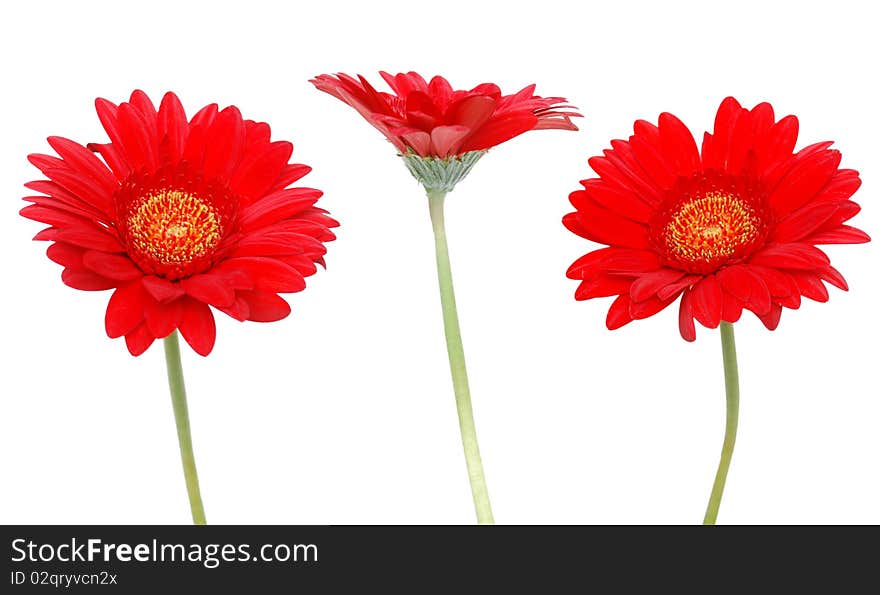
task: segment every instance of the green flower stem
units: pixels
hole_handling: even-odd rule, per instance
[[[703,523],[705,525],[715,525],[735,444],[738,421],[739,399],[739,383],[734,331],[733,324],[726,322],[721,322],[720,331],[722,346],[727,405],[725,434],[718,468]]]
[[[180,352],[178,333],[174,331],[164,339],[164,346],[168,377],[183,467],[194,525],[205,525],[206,521],[200,491],[192,443],[185,388]]]
[[[472,408],[462,341],[455,300],[444,222],[444,203],[446,192],[429,189],[428,194],[430,213],[434,233],[438,276],[448,354],[464,451],[477,518],[479,524],[494,524],[494,520],[480,454]]]

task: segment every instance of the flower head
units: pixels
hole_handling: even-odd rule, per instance
[[[823,303],[829,298],[824,282],[846,290],[846,281],[816,244],[850,244],[870,241],[866,233],[844,224],[861,209],[850,198],[860,185],[858,171],[838,168],[842,156],[825,141],[794,152],[799,123],[793,115],[776,121],[771,105],[765,102],[748,111],[732,98],[724,99],[717,113],[713,133],[706,133],[700,151],[687,127],[672,114],[661,113],[658,126],[639,119],[628,141],[612,140],[612,148],[588,161],[599,177],[582,181],[583,188],[569,195],[576,211],[563,217],[564,226],[580,236],[607,246],[579,258],[568,270],[568,277],[581,281],[575,299],[615,296],[606,320],[609,330],[652,315],[680,298],[680,335],[690,341],[695,339],[694,319],[709,328],[740,319],[743,309],[753,311],[770,331],[777,327],[783,307],[797,309],[803,296]]]
[[[301,291],[327,251],[322,243],[335,239],[329,228],[339,225],[315,204],[322,192],[312,188],[288,188],[312,169],[305,165],[288,163],[294,147],[287,141],[270,141],[269,125],[244,119],[234,105],[219,111],[216,104],[207,105],[188,121],[177,95],[166,93],[158,110],[142,91],[134,91],[129,101],[116,105],[104,99],[96,100],[97,113],[111,142],[85,146],[57,136],[47,139],[59,157],[33,153],[28,159],[48,177],[25,185],[41,195],[24,198],[33,204],[21,210],[23,216],[50,225],[34,238],[52,242],[46,254],[63,267],[62,281],[81,291],[114,289],[106,310],[105,325],[109,337],[124,337],[132,355],[142,354],[154,341],[178,329],[195,351],[205,356],[214,348],[215,326],[212,307],[236,319],[266,322],[285,318],[291,308],[277,293]]]
[[[578,130],[570,118],[580,115],[560,97],[545,98],[534,95],[535,85],[531,85],[512,95],[502,95],[498,86],[491,83],[481,84],[468,91],[454,90],[445,78],[435,75],[428,84],[420,74],[414,72],[394,74],[380,72],[394,93],[377,91],[362,75],[356,79],[346,74],[320,75],[311,81],[318,89],[339,99],[354,108],[395,146],[412,175],[429,190],[449,191],[468,174],[475,163],[487,150],[530,130],[547,129]]]
[[[445,78],[435,75],[428,84],[417,72],[393,74],[380,72],[394,93],[377,91],[362,75],[356,79],[346,74],[320,75],[311,81],[317,88],[341,100],[355,109],[387,138],[401,154],[413,153],[421,157],[449,158],[473,151],[487,150],[527,131],[539,129],[577,130],[570,117],[580,115],[570,111],[565,99],[557,97],[545,98],[534,95],[535,85],[531,85],[512,95],[502,95],[498,86],[491,83],[481,84],[468,91],[454,90]]]

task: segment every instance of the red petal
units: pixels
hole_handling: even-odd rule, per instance
[[[180,284],[186,293],[197,300],[219,307],[227,307],[232,305],[235,300],[235,292],[225,281],[220,275],[213,275],[209,273],[197,275],[181,280]]]
[[[194,115],[189,124],[190,127],[209,127],[218,113],[218,106],[215,102],[202,108]]]
[[[59,229],[52,227],[39,231],[32,239],[35,241],[56,241]]]
[[[572,279],[587,280],[602,272],[635,276],[658,269],[660,265],[657,255],[652,252],[612,247],[608,247],[591,252],[577,259],[568,269],[567,276]]]
[[[611,305],[607,314],[606,321],[606,325],[609,330],[615,330],[634,320],[630,313],[630,298],[628,294],[618,296]]]
[[[423,157],[427,157],[431,155],[431,139],[429,133],[419,130],[414,129],[400,132],[400,137],[406,144],[410,148],[418,155]]]
[[[769,198],[770,207],[779,217],[788,214],[809,202],[822,190],[836,171],[841,159],[840,151],[826,150],[811,155],[798,161],[784,177]]]
[[[309,236],[290,232],[266,232],[247,236],[238,242],[233,250],[228,254],[229,258],[248,256],[270,256],[279,257],[296,256],[306,253],[318,254],[322,255],[326,253],[326,249],[321,242]]]
[[[782,308],[777,305],[773,305],[770,311],[765,315],[758,316],[767,329],[772,331],[776,329],[780,320]]]
[[[739,121],[748,118],[748,112],[732,97],[727,97],[722,102],[716,114],[712,135],[705,135],[702,151],[702,160],[704,168],[725,171],[736,174],[731,165],[741,160],[737,150],[740,146],[738,137],[747,129],[742,125],[737,126]]]
[[[183,337],[196,353],[203,356],[207,356],[212,351],[216,336],[216,329],[213,314],[207,305],[193,299],[186,299],[184,303],[179,329]]]
[[[495,109],[497,103],[496,100],[489,97],[478,95],[465,98],[450,108],[446,115],[447,121],[453,124],[459,125],[471,130],[476,130],[486,122],[491,116]]]
[[[821,232],[808,237],[803,241],[813,244],[853,244],[864,243],[870,241],[870,236],[864,232],[856,228],[844,225],[837,229]]]
[[[668,285],[658,290],[657,295],[660,299],[667,299],[673,295],[678,293],[685,288],[689,288],[701,280],[702,280],[702,276],[694,275],[688,275],[679,280]]]
[[[147,95],[143,91],[138,89],[132,92],[129,102],[137,109],[146,125],[147,132],[151,135],[151,140],[154,144],[156,140],[155,133],[157,126],[157,111],[154,105]]]
[[[156,300],[160,302],[168,302],[176,299],[184,295],[184,290],[180,287],[179,283],[173,283],[163,278],[152,276],[147,276],[142,279],[142,284],[147,292]]]
[[[144,305],[148,298],[144,293],[141,283],[136,282],[125,286],[117,288],[112,295],[108,303],[105,315],[105,326],[107,334],[110,338],[116,338],[128,334],[144,320]]]
[[[777,224],[770,235],[770,240],[778,242],[797,242],[818,229],[838,210],[838,204],[831,202],[814,202],[803,207],[792,213]]]
[[[679,327],[682,338],[690,342],[696,340],[696,331],[694,323],[694,317],[692,305],[691,291],[685,291],[682,296],[679,313]]]
[[[182,154],[182,160],[185,161],[195,168],[201,168],[204,161],[204,155],[207,133],[210,126],[217,114],[218,110],[217,104],[209,104],[196,113],[191,120],[188,126],[188,132]]]
[[[75,289],[90,291],[101,291],[113,288],[117,286],[117,281],[110,280],[88,271],[67,268],[62,273],[61,278],[64,284]]]
[[[834,174],[831,179],[814,199],[816,201],[823,201],[838,202],[850,198],[858,189],[861,185],[858,171],[847,169],[838,169]]]
[[[24,217],[29,219],[50,225],[54,227],[65,228],[75,226],[92,226],[90,220],[79,214],[73,214],[66,210],[62,210],[37,204],[24,207],[18,213]]]
[[[207,124],[199,125],[191,125],[189,126],[185,144],[183,151],[181,160],[189,165],[195,170],[201,169],[204,159],[205,140],[207,133]]]
[[[786,116],[771,126],[769,130],[755,140],[755,153],[758,170],[771,174],[767,181],[772,188],[783,171],[777,173],[767,172],[768,168],[772,168],[774,164],[784,164],[792,154],[797,140],[799,123],[795,116]]]
[[[664,190],[653,182],[636,158],[630,145],[624,141],[616,140],[611,143],[614,150],[605,150],[604,153],[607,163],[615,168],[624,181],[623,188],[630,188],[645,200],[653,204],[661,197]],[[591,158],[588,162],[592,164],[602,158]]]
[[[77,269],[85,268],[82,262],[82,257],[85,251],[83,249],[63,243],[53,243],[46,250],[47,257],[54,262],[65,267],[71,267]]]
[[[708,328],[716,328],[720,323],[723,300],[721,288],[714,275],[706,277],[700,282],[695,285],[691,291],[691,304],[695,318],[704,326]]]
[[[739,114],[732,129],[729,132],[729,143],[723,163],[724,171],[732,173],[735,175],[741,172],[746,168],[753,145],[753,127],[749,111],[744,109]]]
[[[736,298],[741,303],[757,314],[762,315],[769,311],[771,303],[771,296],[767,286],[761,277],[751,271],[751,267],[738,265],[734,265],[723,269],[716,274],[717,278],[725,292]]]
[[[653,207],[644,201],[636,194],[622,189],[618,186],[613,186],[599,179],[591,179],[582,181],[585,191],[575,191],[570,194],[570,200],[577,210],[585,200],[591,200],[601,206],[636,222],[643,223],[649,222],[655,211]]]
[[[36,217],[32,217],[29,215],[31,207],[41,207],[63,212],[67,214],[83,218],[78,223],[85,221],[92,222],[96,220],[103,220],[107,217],[100,213],[95,208],[78,201],[74,205],[64,200],[53,197],[41,196],[29,196],[22,199],[34,203],[20,211],[20,215],[39,221],[41,220]]]
[[[317,272],[316,262],[325,268],[327,268],[322,257],[317,258],[304,256],[290,256],[292,255],[284,256],[276,255],[275,257],[298,271],[305,277],[313,275]]]
[[[82,226],[65,229],[59,229],[56,236],[58,240],[84,248],[89,249],[112,253],[124,252],[123,246],[108,232],[103,231],[93,226]]]
[[[113,172],[117,181],[122,181],[126,179],[131,172],[131,168],[127,162],[124,155],[119,146],[108,143],[89,143],[86,147],[90,150],[96,152],[101,155],[107,165]]]
[[[839,271],[830,266],[818,272],[821,279],[844,291],[848,291],[848,285],[845,279]]]
[[[248,319],[249,313],[249,308],[246,300],[237,296],[234,302],[231,306],[217,308],[222,312],[236,320],[242,322]]]
[[[246,142],[246,151],[249,153],[256,151],[257,148],[264,148],[270,144],[271,130],[268,124],[261,122],[255,122],[251,120],[245,120]]]
[[[146,324],[151,333],[157,338],[163,338],[167,336],[177,328],[182,317],[183,307],[183,300],[178,300],[168,303],[161,303],[150,301],[147,302],[144,310]]]
[[[700,154],[693,136],[687,127],[677,118],[673,115],[668,113],[662,113],[659,119],[659,130],[666,159],[673,165],[675,174],[681,177],[689,176],[700,168]]]
[[[723,292],[722,320],[729,323],[737,322],[741,317],[744,305],[738,298],[726,292]]]
[[[148,349],[155,339],[154,335],[151,333],[145,324],[140,324],[125,336],[126,345],[132,356],[139,356]]]
[[[490,120],[471,135],[460,149],[461,153],[477,150],[489,149],[532,129],[538,124],[538,118],[530,113],[514,113]]]
[[[771,105],[767,102],[763,102],[754,107],[751,111],[753,129],[752,130],[755,136],[761,136],[767,133],[775,121],[774,111]]]
[[[151,136],[147,128],[147,124],[137,110],[129,104],[124,103],[119,106],[117,113],[117,123],[119,132],[128,162],[136,169],[145,168],[152,172],[158,168],[158,147],[153,146]]]
[[[309,188],[291,188],[271,194],[255,202],[244,209],[241,216],[241,225],[246,230],[252,230],[301,213],[313,205],[324,194],[320,190]]]
[[[462,142],[470,132],[470,129],[463,126],[438,126],[431,131],[432,153],[440,157],[444,157],[457,154]]]
[[[83,258],[83,263],[87,268],[100,275],[107,278],[125,282],[134,280],[143,276],[143,274],[127,256],[119,254],[109,254],[105,252],[91,250],[84,253]]]
[[[797,285],[793,278],[787,273],[774,269],[749,265],[749,270],[760,277],[764,282],[770,293],[773,301],[792,309],[797,309],[800,305],[800,293]]]
[[[664,187],[672,186],[676,179],[675,168],[670,161],[670,155],[664,150],[658,127],[643,120],[637,120],[634,125],[634,134],[629,137],[629,144],[634,156],[645,171],[657,186]]]
[[[115,188],[116,182],[112,174],[102,162],[90,151],[81,145],[65,138],[52,136],[48,138],[49,144],[62,158],[72,168],[89,176],[105,193],[112,193]]]
[[[568,215],[562,220],[571,231],[585,238],[601,244],[639,249],[648,249],[650,245],[648,239],[647,227],[643,225],[632,221],[602,207],[587,197],[580,204],[580,208],[574,216]],[[572,224],[572,218],[576,224]]]
[[[293,268],[284,263],[270,257],[242,257],[225,260],[221,266],[223,271],[238,270],[245,272],[253,282],[255,289],[270,292],[295,292],[303,290],[306,285],[305,280],[301,274]]]
[[[600,297],[604,297],[628,293],[632,284],[632,279],[602,274],[590,280],[581,281],[575,293],[575,299],[580,301]]]
[[[247,157],[234,175],[230,184],[232,190],[248,198],[252,201],[263,196],[272,186],[289,160],[293,150],[292,144],[282,141],[272,143],[261,155]]]
[[[163,98],[159,109],[157,122],[160,147],[160,154],[164,162],[176,163],[180,159],[185,145],[188,126],[184,110],[178,97],[173,92],[167,92]]]
[[[628,167],[618,159],[612,159],[608,157],[615,153],[606,151],[606,157],[593,157],[588,160],[589,165],[598,174],[601,179],[627,193],[633,193],[647,203],[654,205],[659,203],[662,198],[660,192],[654,184],[648,182]]]
[[[790,243],[786,244],[770,244],[750,258],[750,264],[760,265],[772,268],[795,269],[813,269],[826,266],[830,263],[828,257],[820,250],[814,246],[802,243]]]
[[[113,143],[118,146],[123,145],[119,132],[117,122],[117,115],[118,109],[116,105],[102,98],[95,99],[95,108],[102,125]]]
[[[657,294],[659,290],[685,276],[683,271],[665,268],[659,270],[642,275],[633,283],[630,289],[630,295],[633,301],[638,302],[643,301]]]
[[[108,213],[112,213],[114,208],[112,194],[104,189],[100,185],[85,174],[79,173],[64,167],[43,169],[45,175],[67,191],[79,201],[96,209],[105,217]],[[35,157],[31,154],[28,158]]]
[[[249,310],[248,320],[259,322],[271,322],[283,319],[290,314],[291,309],[288,303],[282,298],[274,293],[258,291],[252,292],[239,292],[239,296],[246,302]]]
[[[276,192],[285,188],[291,184],[297,181],[309,173],[312,169],[311,167],[303,164],[288,164],[283,168],[281,173],[270,190],[270,192]]]
[[[230,106],[219,113],[206,133],[206,142],[203,169],[206,179],[219,178],[225,180],[231,175],[241,159],[245,142],[245,129],[240,112],[236,107]],[[275,173],[275,179],[280,171],[280,167]]]
[[[651,316],[661,311],[679,296],[675,295],[672,299],[662,300],[654,296],[640,302],[630,301],[630,314],[633,319],[643,319]]]
[[[78,213],[90,219],[97,220],[103,220],[108,218],[107,214],[95,205],[63,188],[62,186],[54,182],[47,180],[38,180],[26,183],[25,186],[30,189],[35,191],[44,193],[61,203],[68,205],[74,209]],[[29,197],[25,200],[30,200],[39,198],[42,205],[45,201],[43,197]],[[45,203],[50,206],[52,203]]]
[[[791,275],[796,282],[801,295],[818,302],[827,302],[829,298],[828,292],[820,277],[812,273],[800,272],[792,272]]]

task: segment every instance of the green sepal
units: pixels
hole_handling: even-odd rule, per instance
[[[487,151],[482,150],[478,151],[471,151],[458,156],[444,158],[430,157],[421,157],[413,153],[401,154],[402,159],[410,172],[424,187],[428,191],[435,191],[450,192],[463,179],[468,175],[475,164]]]

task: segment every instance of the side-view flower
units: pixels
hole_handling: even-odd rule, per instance
[[[528,86],[513,95],[503,95],[498,86],[492,83],[480,84],[470,90],[455,90],[445,78],[436,75],[428,82],[416,72],[390,74],[382,71],[381,75],[393,92],[377,91],[362,75],[355,78],[346,74],[320,75],[311,81],[319,90],[326,92],[354,108],[392,143],[410,172],[426,190],[434,233],[438,276],[447,347],[465,456],[478,522],[483,525],[494,522],[476,434],[454,293],[444,222],[444,203],[446,194],[465,178],[479,159],[491,148],[531,130],[546,129],[578,130],[570,119],[579,115],[560,97],[546,98],[534,95],[535,85]]]

